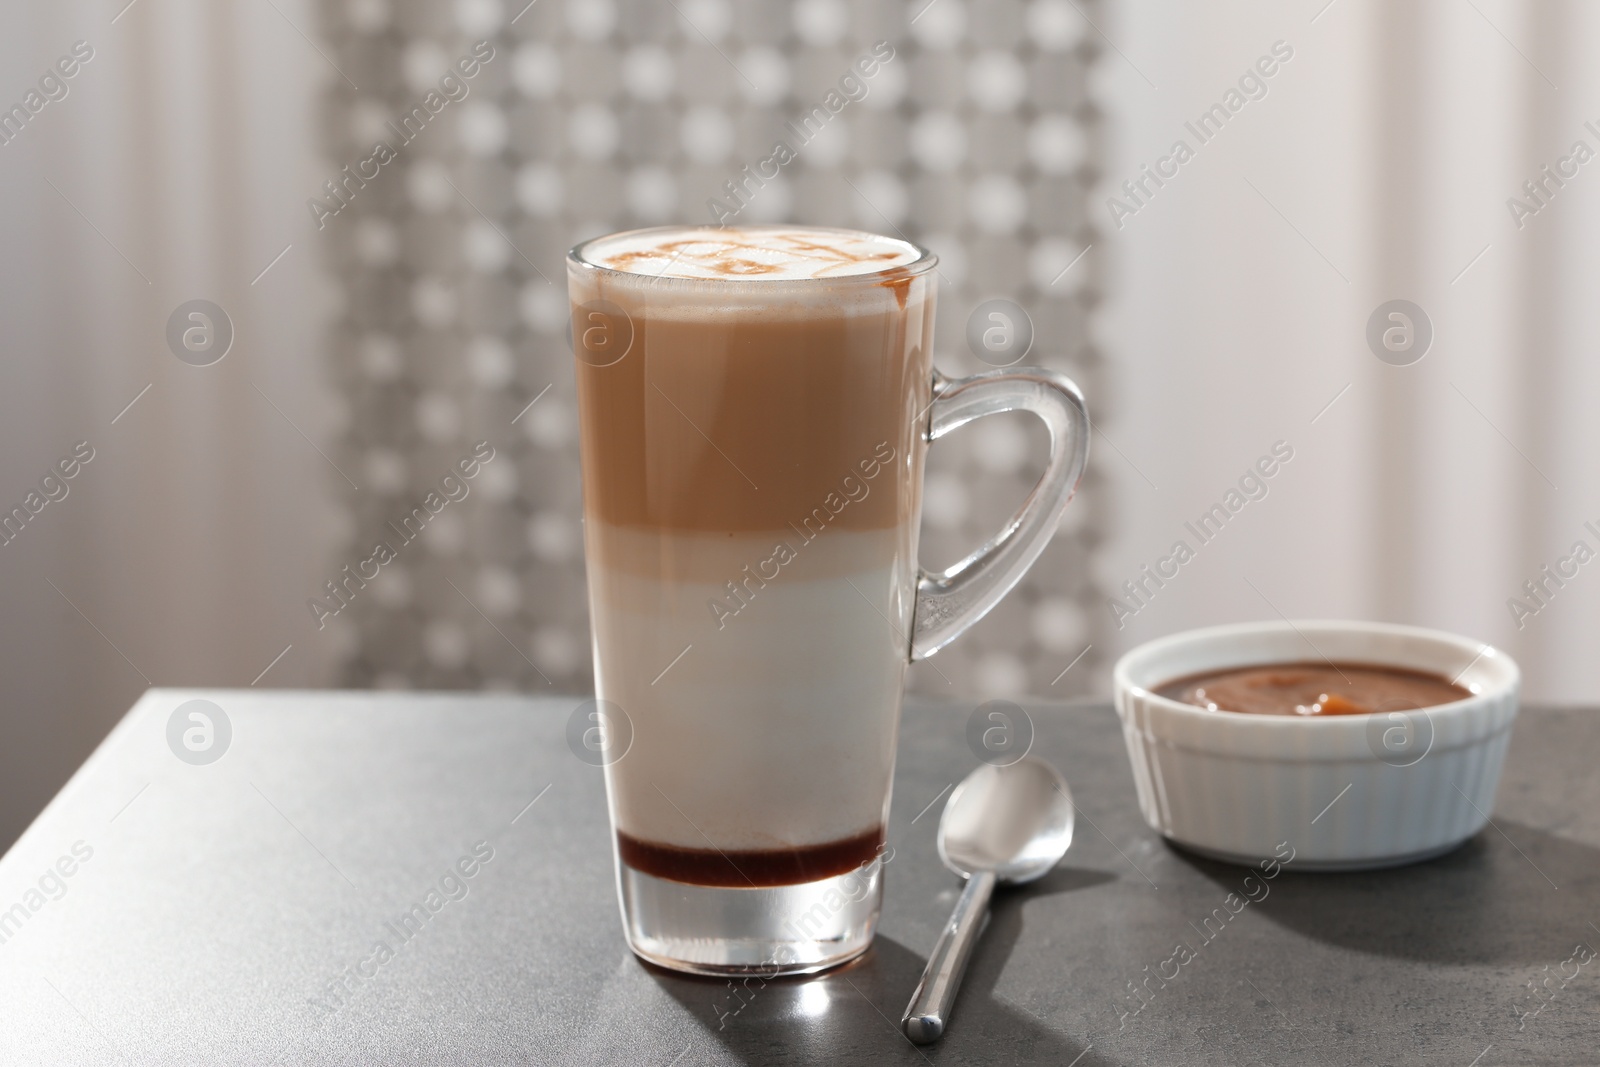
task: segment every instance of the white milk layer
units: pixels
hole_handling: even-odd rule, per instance
[[[809,544],[792,531],[753,535],[672,535],[662,538],[664,558],[692,543],[695,577],[666,582],[604,565],[605,523],[587,522],[598,695],[624,710],[634,731],[630,749],[606,770],[609,797],[617,829],[649,842],[699,849],[776,849],[827,843],[873,830],[886,818],[914,589],[914,532],[903,527],[874,531],[829,530]],[[637,542],[638,533],[610,531]],[[740,582],[738,598],[727,587]]]

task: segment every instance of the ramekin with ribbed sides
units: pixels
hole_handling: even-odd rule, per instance
[[[1132,765],[1141,811],[1151,827],[1179,846],[1224,861],[1247,863],[1282,857],[1281,845],[1293,848],[1293,870],[1349,870],[1394,866],[1428,859],[1453,849],[1481,830],[1489,819],[1518,704],[1521,673],[1508,655],[1479,641],[1427,629],[1358,621],[1281,621],[1221,626],[1180,633],[1144,644],[1124,655],[1114,668],[1115,701]],[[1156,690],[1178,679],[1216,670],[1312,661],[1387,666],[1427,672],[1464,686],[1470,697],[1420,710],[1308,717],[1246,714],[1200,707],[1159,695]]]

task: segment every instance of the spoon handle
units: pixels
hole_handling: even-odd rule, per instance
[[[982,928],[988,904],[996,884],[996,877],[993,871],[979,871],[969,878],[948,922],[940,935],[901,1023],[904,1032],[915,1044],[930,1044],[942,1036],[967,965]]]

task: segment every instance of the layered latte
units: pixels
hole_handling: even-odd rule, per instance
[[[913,605],[923,439],[930,394],[933,287],[915,245],[852,231],[773,228],[716,229],[683,227],[623,233],[579,247],[569,264],[580,409],[586,549],[598,696],[624,712],[633,730],[630,748],[605,771],[619,855],[632,868],[677,882],[734,887],[799,884],[843,873],[871,859],[882,844]]]

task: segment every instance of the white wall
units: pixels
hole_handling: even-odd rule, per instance
[[[304,202],[324,176],[309,157],[317,142],[312,108],[331,70],[283,16],[310,30],[315,23],[306,3],[219,5],[192,0],[141,0],[136,5],[73,3],[18,6],[0,37],[0,99],[9,107],[79,39],[95,50],[62,100],[48,104],[0,154],[0,314],[6,351],[0,363],[0,500],[8,510],[80,439],[93,446],[95,457],[0,553],[0,846],[11,841],[147,685],[248,685],[288,643],[295,646],[260,684],[314,684],[326,678],[332,650],[305,639],[303,598],[325,577],[326,503],[337,475],[259,394],[266,393],[308,436],[325,436],[330,423],[317,356],[325,296]],[[224,360],[202,369],[179,362],[165,342],[166,319],[179,302],[208,297],[228,310],[237,332]],[[251,281],[290,242],[292,251],[257,283]]]
[[[1600,690],[1600,660],[1586,651],[1600,608],[1600,562],[1585,567],[1519,630],[1505,602],[1581,537],[1600,550],[1582,522],[1600,518],[1599,430],[1588,413],[1600,398],[1600,371],[1588,350],[1599,265],[1591,239],[1600,202],[1600,162],[1590,164],[1519,231],[1504,204],[1523,182],[1581,138],[1600,151],[1600,139],[1582,128],[1599,77],[1583,55],[1600,13],[1575,3],[1383,4],[1373,0],[1188,5],[1142,2],[1113,5],[1098,97],[1107,108],[1111,158],[1099,208],[1113,278],[1097,330],[1114,382],[1105,432],[1126,459],[1100,439],[1096,462],[1116,482],[1120,504],[1099,577],[1111,589],[1155,559],[1275,440],[1291,442],[1295,458],[1271,480],[1268,498],[1248,505],[1118,632],[1123,647],[1188,626],[1277,616],[1382,618],[1456,630],[1508,648],[1522,663],[1532,698],[1591,702]],[[1183,129],[1279,39],[1295,55],[1195,158],[1117,230],[1103,202],[1123,180],[1167,150]],[[1411,367],[1381,364],[1364,343],[1365,320],[1379,303],[1399,296],[1421,304],[1436,329],[1432,350]]]

